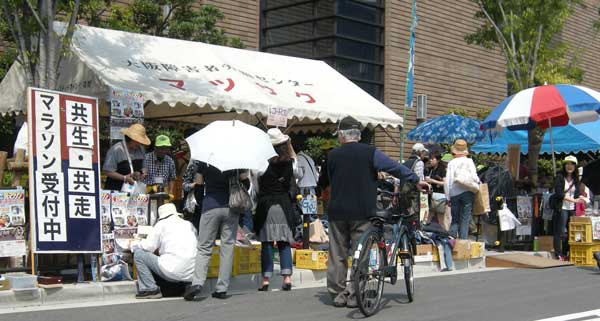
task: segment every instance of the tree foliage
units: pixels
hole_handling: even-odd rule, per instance
[[[223,12],[212,6],[206,5],[196,8],[194,0],[135,0],[129,7],[115,6],[112,0],[0,0],[2,15],[0,22],[0,36],[15,51],[7,50],[0,58],[0,77],[6,62],[16,58],[26,70],[25,74],[28,85],[51,89],[55,89],[62,58],[66,53],[72,37],[75,24],[81,22],[93,26],[160,36],[243,48],[244,45],[239,38],[226,37],[224,30],[218,27],[217,23],[224,19]],[[54,33],[53,21],[62,20],[68,23],[66,34],[61,36]]]
[[[78,15],[81,2],[80,0],[40,0],[36,1],[26,0],[1,0],[3,38],[16,49],[17,55],[15,59],[24,67],[26,83],[29,85],[52,89],[56,88],[59,68],[62,61],[63,53],[70,42]],[[57,20],[63,20],[67,22],[67,32],[63,35],[55,34],[53,23]]]
[[[193,6],[198,1],[190,0],[156,1],[152,0],[135,0],[131,6],[125,7],[113,7],[110,15],[106,22],[102,22],[97,25],[107,28],[171,38],[202,42],[220,45],[227,45],[243,49],[243,44],[239,38],[231,38],[226,36],[224,30],[218,27],[217,23],[224,19],[224,15],[218,8],[208,5],[204,5],[199,8]]]
[[[574,83],[581,81],[582,77],[582,72],[572,60],[577,58],[575,54],[568,60],[569,45],[557,37],[562,30],[567,20],[582,0],[472,0],[479,5],[479,10],[475,15],[482,23],[475,32],[466,36],[466,41],[470,44],[475,44],[488,48],[500,48],[506,60],[507,66],[507,71],[511,94],[527,88],[547,82],[552,84],[556,80],[563,82]]]
[[[472,0],[480,7],[475,16],[482,23],[474,33],[466,35],[465,40],[470,44],[475,44],[488,48],[499,48],[506,59],[507,75],[510,94],[538,85],[546,83],[576,83],[581,81],[583,73],[577,64],[577,53],[571,52],[569,45],[561,40],[559,36],[564,27],[567,20],[582,1],[578,0]],[[529,130],[528,137],[529,172],[533,183],[537,183],[538,162],[544,131],[538,128]]]

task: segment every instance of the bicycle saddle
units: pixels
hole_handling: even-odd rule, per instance
[[[369,220],[374,221],[380,221],[385,222],[389,220],[391,218],[392,214],[389,210],[385,209],[376,209],[373,214],[369,217]]]

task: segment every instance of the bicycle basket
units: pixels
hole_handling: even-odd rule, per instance
[[[401,215],[406,216],[410,216],[409,220],[418,220],[420,211],[419,206],[419,194],[414,183],[406,183],[400,186],[398,198],[398,203],[396,209]]]

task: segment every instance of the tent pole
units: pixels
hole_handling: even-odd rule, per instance
[[[257,119],[259,123],[255,125],[255,126],[259,124],[263,126],[262,127],[265,129],[268,129],[267,125],[262,121],[262,119],[255,114],[256,115],[254,115],[256,119]]]
[[[285,134],[289,134],[288,133],[297,122],[298,120],[297,118],[295,119],[290,123],[292,124],[288,124],[288,125],[283,133]]]
[[[396,144],[400,146],[402,144],[400,143],[399,143],[387,129],[382,127],[383,130],[390,139]],[[400,129],[401,131],[403,130],[401,129]],[[401,150],[402,152],[402,149]]]
[[[553,176],[556,177],[556,163],[554,147],[553,140],[552,130],[552,126],[551,119],[549,119],[549,128],[550,132],[549,132],[551,148],[552,156],[553,172]],[[543,140],[542,138],[542,142],[543,144]]]

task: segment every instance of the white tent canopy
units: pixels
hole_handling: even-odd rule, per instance
[[[141,92],[145,98],[145,119],[166,118],[202,123],[241,116],[268,115],[270,106],[288,109],[288,118],[302,124],[315,124],[338,121],[349,114],[366,126],[402,127],[403,119],[324,62],[193,42],[82,26],[78,26],[74,34],[71,51],[63,63],[64,68],[60,72],[58,90],[80,94],[96,96],[105,101],[109,99],[109,92],[113,89]],[[24,111],[25,99],[25,82],[20,64],[14,63],[0,86],[0,114]],[[64,32],[64,24],[56,23],[55,28],[60,34]]]

